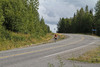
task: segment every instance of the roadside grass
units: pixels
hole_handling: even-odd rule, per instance
[[[62,34],[57,33],[58,36],[58,40],[61,40],[66,38],[66,36]]]
[[[45,36],[39,36],[39,37],[35,37],[29,34],[15,33],[14,32],[8,32],[8,33],[3,34],[6,38],[3,37],[0,37],[0,51],[4,51],[4,50],[10,50],[10,49],[14,49],[14,48],[22,48],[22,47],[28,47],[28,46],[36,46],[36,45],[39,45],[43,43],[48,43],[48,42],[51,42],[50,40],[51,40],[53,37],[54,36],[54,33],[48,33],[48,34],[46,34]],[[60,39],[64,39],[64,35],[57,34],[60,36]],[[10,33],[10,34],[9,34]]]
[[[0,38],[0,51],[7,50],[11,49],[18,48],[26,46],[29,46],[33,44],[36,44],[48,41],[51,39],[53,34],[52,33],[48,33],[48,34],[42,37],[43,36],[36,38],[37,37],[33,37],[29,34],[16,33],[10,32],[11,34],[10,39],[5,38],[1,39],[3,38]]]
[[[92,50],[85,53],[81,56],[75,58],[75,57],[67,59],[70,60],[83,62],[94,63],[100,63],[100,46],[97,48]]]

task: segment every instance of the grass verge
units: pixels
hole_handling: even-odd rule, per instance
[[[100,46],[97,48],[92,50],[85,53],[81,56],[75,58],[73,57],[74,58],[69,58],[69,60],[78,61],[82,62],[95,63],[100,63]]]
[[[59,36],[58,40],[61,40],[66,38],[66,36],[62,34],[57,33],[58,37]]]
[[[10,39],[7,39],[3,38],[5,39],[0,39],[0,51],[12,49],[17,48],[19,48],[32,45],[32,44],[36,44],[37,45],[39,43],[45,42],[49,41],[52,37],[53,34],[52,33],[48,33],[47,35],[39,37],[40,38],[34,37],[33,37],[29,34],[13,33],[11,33]]]
[[[20,48],[24,47],[33,46],[39,45],[43,43],[47,43],[51,41],[50,40],[53,38],[54,34],[53,33],[49,33],[44,36],[36,37],[33,36],[29,34],[16,33],[10,32],[11,33],[11,37],[10,35],[8,36],[9,35],[6,36],[7,38],[0,38],[0,51],[8,50],[16,48]],[[58,34],[60,37],[59,39],[62,40],[60,39],[64,39],[64,35]],[[8,37],[10,39],[7,39]]]

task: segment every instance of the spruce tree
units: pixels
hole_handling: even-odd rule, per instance
[[[100,35],[100,0],[98,0],[98,1],[95,8],[95,13],[96,11],[95,18],[95,23],[96,25],[95,26],[97,30],[97,35]]]

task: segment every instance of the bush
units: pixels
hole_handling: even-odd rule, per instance
[[[12,36],[10,32],[8,31],[2,30],[0,34],[0,38],[4,40],[11,40],[12,38]]]

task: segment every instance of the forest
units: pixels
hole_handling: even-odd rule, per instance
[[[32,40],[32,38],[38,38],[43,37],[47,34],[51,32],[49,26],[45,24],[44,19],[45,18],[40,18],[38,11],[39,7],[38,9],[39,5],[39,1],[37,0],[0,0],[0,50],[4,50],[13,48],[14,47],[20,47],[19,43],[20,44],[24,45],[23,44],[23,43],[26,44],[24,43],[28,44],[25,42],[31,43],[35,43]]]
[[[0,30],[3,31],[1,30],[5,29],[5,31],[10,31],[18,33],[31,34],[41,35],[45,35],[46,33],[50,32],[49,28],[45,23],[43,17],[41,20],[39,17],[38,8],[39,4],[38,0],[0,0]]]
[[[93,9],[89,10],[88,5],[86,5],[85,9],[83,8],[82,7],[79,11],[78,9],[76,13],[74,13],[74,16],[70,18],[60,18],[60,19],[57,25],[58,31],[56,32],[61,33],[80,33],[91,34],[92,33],[100,36],[100,0],[99,0],[96,5],[95,8],[95,14],[93,14]]]

